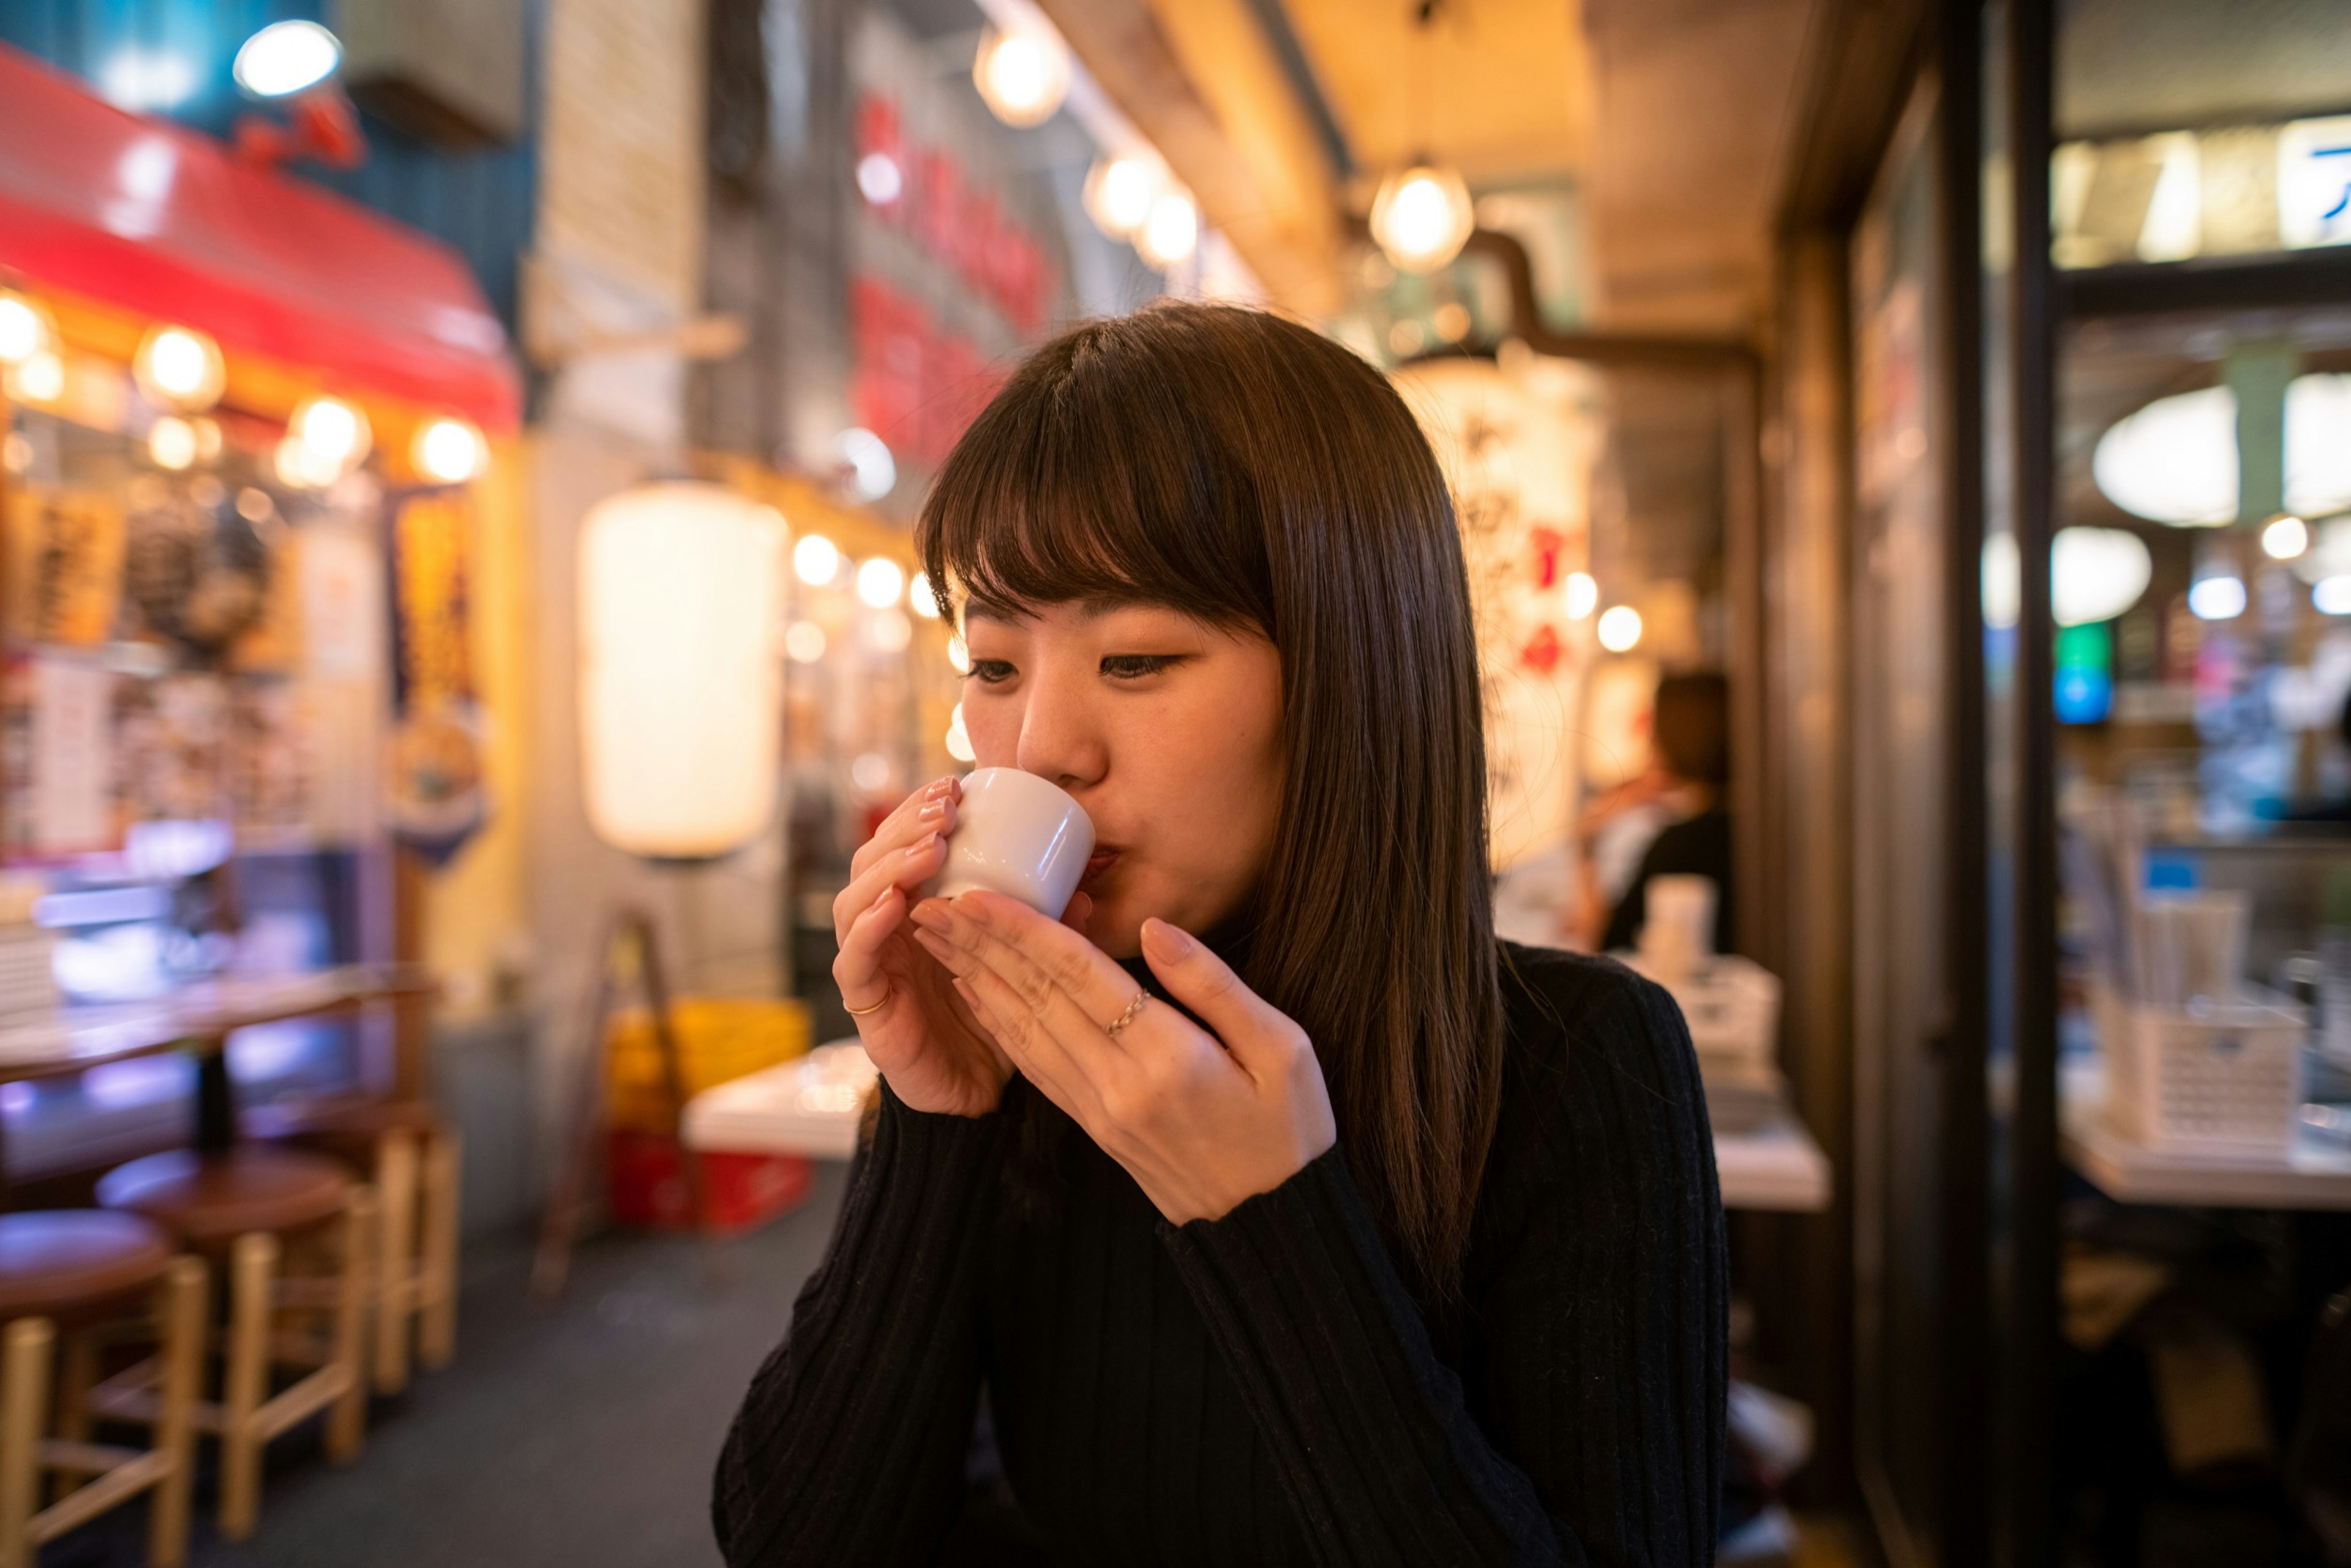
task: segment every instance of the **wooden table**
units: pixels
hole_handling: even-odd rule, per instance
[[[1747,1133],[1716,1133],[1714,1142],[1722,1205],[1727,1208],[1815,1213],[1828,1209],[1834,1191],[1830,1162],[1807,1130],[1791,1113],[1782,1114]]]
[[[831,1042],[810,1056],[755,1073],[697,1094],[681,1120],[685,1142],[707,1152],[769,1153],[841,1160],[851,1157],[871,1070],[853,1039]],[[1825,1155],[1792,1112],[1783,1111],[1750,1131],[1716,1134],[1714,1140],[1721,1199],[1727,1208],[1819,1213],[1829,1208],[1834,1190],[1833,1170]],[[831,1053],[843,1048],[854,1053],[862,1074]]]
[[[237,1141],[237,1118],[225,1048],[226,1038],[236,1030],[288,1019],[356,1011],[371,1004],[429,996],[434,986],[422,967],[414,965],[360,965],[280,977],[235,977],[202,982],[153,1002],[59,1009],[51,1015],[0,1024],[0,1082],[72,1075],[109,1063],[177,1051],[195,1055],[199,1070],[193,1139],[197,1148],[224,1149]]]

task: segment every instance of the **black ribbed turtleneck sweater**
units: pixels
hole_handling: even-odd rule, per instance
[[[719,1544],[736,1568],[927,1563],[956,1527],[967,1496],[966,1458],[984,1381],[1007,1478],[1023,1515],[1061,1563],[1705,1563],[1712,1562],[1724,1437],[1727,1280],[1721,1214],[1700,1081],[1684,1022],[1666,992],[1610,961],[1504,945],[1505,1091],[1456,1307],[1425,1314],[1397,1272],[1350,1174],[1345,1144],[1217,1220],[1167,1225],[1122,1168],[1071,1127],[1061,1193],[1042,1207],[1007,1195],[1008,1134],[1019,1113],[1053,1112],[1016,1078],[998,1113],[972,1119],[913,1112],[883,1087],[878,1122],[857,1158],[828,1256],[799,1293],[786,1338],[756,1375],[718,1460],[713,1511]]]

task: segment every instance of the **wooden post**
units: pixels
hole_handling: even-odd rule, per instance
[[[167,1456],[168,1469],[158,1484],[150,1506],[150,1558],[152,1568],[178,1568],[185,1557],[194,1455],[193,1413],[200,1390],[207,1330],[208,1269],[201,1259],[184,1255],[173,1260],[157,1297],[163,1362],[160,1413],[152,1436],[155,1448]]]
[[[262,1439],[254,1417],[267,1396],[274,1282],[277,1270],[278,1244],[275,1236],[256,1231],[237,1238],[231,1260],[229,1335],[223,1393],[219,1530],[228,1541],[242,1541],[251,1536],[257,1520]]]
[[[410,1321],[416,1305],[415,1217],[417,1207],[418,1166],[416,1134],[396,1128],[383,1134],[380,1144],[375,1177],[380,1207],[373,1295],[375,1301],[373,1376],[375,1390],[387,1395],[399,1393],[407,1385]]]
[[[5,1333],[4,1385],[0,1385],[0,1568],[32,1568],[34,1552],[27,1528],[37,1503],[39,1471],[37,1453],[47,1411],[53,1330],[47,1319],[25,1317],[9,1323]]]
[[[332,1354],[337,1369],[342,1374],[341,1391],[330,1409],[324,1446],[329,1458],[340,1465],[356,1459],[361,1442],[367,1403],[366,1358],[363,1352],[365,1306],[370,1293],[370,1271],[374,1261],[379,1201],[375,1188],[361,1184],[351,1190],[339,1239],[339,1260],[341,1266],[333,1318]]]

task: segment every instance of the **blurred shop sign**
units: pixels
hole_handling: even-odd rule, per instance
[[[482,755],[484,718],[477,698],[470,652],[470,506],[463,490],[416,495],[401,503],[393,522],[394,649],[393,675],[396,719],[392,741],[390,802],[393,833],[437,862],[452,857],[486,819],[487,809]]]
[[[2287,246],[2299,248],[2351,242],[2351,116],[2294,122],[2281,129],[2278,144],[2281,238]]]
[[[942,146],[919,144],[904,134],[896,99],[869,90],[859,100],[855,126],[859,188],[869,207],[886,223],[913,236],[932,256],[949,267],[968,289],[987,299],[1025,338],[1042,324],[1055,288],[1051,269],[1040,246],[985,184],[972,179],[961,161]]]

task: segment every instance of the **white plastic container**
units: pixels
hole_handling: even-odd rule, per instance
[[[2192,1155],[2283,1154],[2291,1142],[2302,1096],[2301,1057],[2308,1029],[2307,1009],[2277,999],[2252,996],[2175,1009],[2129,1003],[2101,988],[2093,1001],[2105,1061],[2107,1121],[2118,1135],[2154,1150]]]

